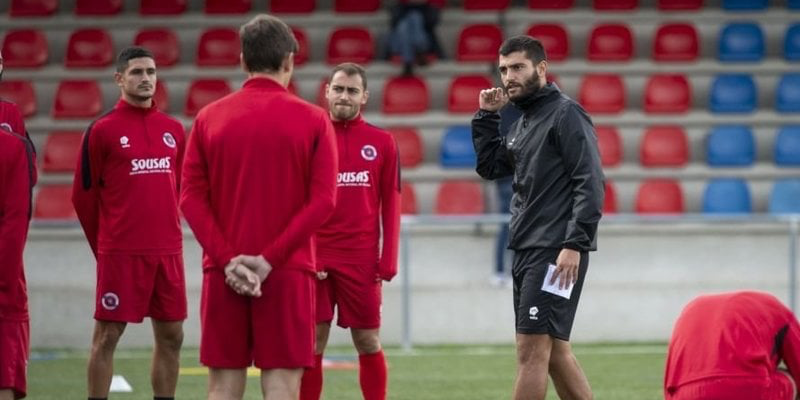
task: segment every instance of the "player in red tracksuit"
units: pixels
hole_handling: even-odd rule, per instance
[[[33,184],[33,154],[28,142],[22,137],[0,127],[0,400],[11,400],[26,397],[26,373],[29,350],[29,318],[26,285],[23,264],[23,253],[31,212],[31,192]]]
[[[35,155],[35,149],[25,126],[23,117],[15,103],[0,98],[0,128],[24,137],[28,143],[28,145],[34,152],[33,162],[35,167],[37,161]],[[0,81],[2,81],[3,63],[2,53],[0,53]],[[38,171],[34,167],[34,185],[38,175]]]
[[[339,166],[336,211],[317,232],[318,265],[320,277],[317,287],[317,340],[315,366],[305,372],[301,389],[301,400],[319,400],[322,388],[322,356],[327,342],[335,306],[338,310],[338,326],[351,329],[353,342],[359,354],[359,379],[364,400],[382,400],[386,398],[387,384],[387,368],[379,337],[381,298],[381,281],[390,281],[397,273],[397,254],[400,219],[400,175],[396,145],[391,134],[365,122],[359,112],[368,100],[366,75],[362,67],[351,62],[334,67],[326,89],[330,117],[335,127],[339,157]]]
[[[178,208],[178,185],[185,142],[183,126],[180,122],[159,111],[152,100],[156,84],[156,69],[153,55],[143,48],[131,47],[123,50],[117,60],[116,84],[121,88],[121,98],[114,108],[92,123],[85,132],[73,186],[73,202],[84,232],[97,261],[97,281],[95,311],[95,326],[88,366],[88,390],[90,399],[107,398],[112,375],[114,349],[127,323],[139,323],[148,315],[152,320],[155,342],[152,371],[153,392],[156,399],[174,398],[183,333],[182,325],[187,313],[184,273],[182,257],[182,236]]]
[[[293,69],[293,56],[297,49],[297,42],[286,24],[273,16],[259,15],[240,28],[243,66],[248,75],[242,89],[203,108],[194,122],[183,169],[181,208],[203,250],[203,286],[201,304],[201,332],[200,361],[209,368],[208,399],[241,399],[244,392],[247,366],[254,365],[262,370],[260,383],[266,400],[297,400],[302,369],[313,366],[314,336],[314,295],[315,273],[313,234],[332,212],[335,204],[337,160],[333,127],[322,109],[306,102],[287,91]]]
[[[772,295],[749,291],[742,291],[697,297],[686,306],[676,322],[669,346],[664,383],[665,400],[793,400],[797,398],[796,382],[800,379],[800,326],[793,312]],[[788,371],[778,368],[782,361]]]

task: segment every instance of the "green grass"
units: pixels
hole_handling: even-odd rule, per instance
[[[510,346],[425,346],[408,353],[395,349],[386,349],[390,369],[389,400],[481,400],[510,399],[515,370],[514,348]],[[575,345],[575,352],[587,375],[598,400],[654,400],[663,398],[661,388],[666,345],[638,344],[632,345],[610,344]],[[82,352],[62,352],[33,351],[35,356],[29,365],[29,398],[37,400],[85,398],[85,376],[86,354]],[[115,374],[122,374],[134,388],[134,393],[112,393],[109,399],[152,399],[149,383],[149,351],[119,351],[115,363]],[[324,400],[360,400],[357,370],[325,370]],[[206,376],[182,375],[179,379],[177,399],[205,399]],[[199,367],[196,349],[183,349],[182,367]],[[261,399],[258,378],[248,378],[247,400]],[[334,348],[327,353],[338,358],[355,359],[355,353],[347,348]],[[547,400],[557,400],[554,389],[550,384]]]

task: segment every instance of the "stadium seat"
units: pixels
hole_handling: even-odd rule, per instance
[[[800,23],[796,23],[790,25],[787,29],[784,39],[784,43],[783,47],[784,51],[784,59],[791,61],[796,61],[800,60]],[[2,51],[5,55],[5,50]]]
[[[66,80],[60,82],[56,91],[52,113],[53,118],[57,119],[78,118],[91,118],[96,116],[101,112],[103,104],[101,91],[98,83],[94,80]]]
[[[232,91],[227,81],[223,79],[199,79],[192,82],[187,92],[184,114],[191,117],[195,116],[204,106],[227,95]]]
[[[774,161],[779,166],[800,166],[800,125],[791,125],[782,127],[778,130],[774,148]]]
[[[586,110],[591,113],[619,113],[625,108],[626,102],[626,97],[624,84],[620,76],[609,74],[585,74],[580,86],[579,95],[580,102]]]
[[[310,52],[309,47],[309,42],[304,30],[300,27],[292,26],[291,28],[294,35],[298,43],[298,52],[294,56],[294,66],[300,66],[304,64],[308,61]]]
[[[89,16],[112,16],[118,14],[122,10],[123,0],[77,0],[74,12],[76,15]]]
[[[680,185],[677,181],[670,179],[651,179],[643,181],[640,185],[636,196],[635,207],[637,213],[642,214],[679,214],[684,212],[684,202],[682,190]]]
[[[484,201],[481,184],[475,181],[445,180],[440,184],[436,198],[435,213],[442,215],[459,215],[480,214],[484,213]]]
[[[427,111],[429,106],[429,94],[427,84],[421,78],[414,76],[401,76],[388,79],[383,88],[382,111],[386,114],[397,114],[420,113]]]
[[[787,0],[787,4],[788,8],[793,10],[800,9],[800,0]]]
[[[12,0],[11,3],[9,13],[11,17],[42,17],[49,16],[55,13],[58,8],[58,0]]]
[[[710,108],[712,112],[719,113],[734,113],[751,112],[755,110],[757,106],[757,94],[756,85],[752,77],[746,74],[719,74],[713,81],[710,94]]]
[[[494,10],[498,11],[507,9],[510,4],[510,0],[464,0],[463,5],[464,9],[470,11],[481,11]]]
[[[680,126],[653,126],[646,129],[640,145],[640,164],[646,167],[680,167],[685,166],[688,161],[689,156],[688,139],[684,129]]]
[[[442,139],[440,151],[440,164],[444,167],[453,167],[457,168],[464,167],[474,168],[476,164],[476,155],[472,141],[471,126],[452,126],[447,129]]]
[[[140,14],[145,15],[178,15],[184,13],[187,7],[187,0],[141,0],[140,7]]]
[[[71,201],[72,189],[72,185],[47,185],[39,188],[35,196],[33,217],[37,219],[76,219],[77,217]]]
[[[709,165],[715,167],[744,166],[748,166],[752,165],[755,159],[756,149],[755,140],[752,131],[748,126],[740,125],[725,125],[713,128],[708,136],[706,144],[706,157]]]
[[[387,129],[392,135],[396,141],[399,155],[399,159],[401,167],[406,168],[412,168],[418,166],[423,160],[424,154],[422,141],[416,129],[411,127],[406,127],[396,126]]]
[[[699,41],[697,32],[693,25],[680,23],[674,23],[661,25],[654,36],[652,48],[652,56],[653,60],[661,62],[682,61],[693,61],[697,59],[699,52]]]
[[[65,64],[66,68],[105,67],[111,65],[114,55],[113,41],[109,33],[105,29],[86,28],[74,31],[70,36],[66,53]]]
[[[602,165],[605,167],[610,167],[618,165],[622,159],[623,148],[621,139],[616,127],[612,126],[596,126],[595,130],[598,140],[598,144]]]
[[[503,37],[501,30],[497,25],[489,24],[477,24],[464,27],[461,31],[458,37],[458,42],[456,60],[462,62],[497,62],[498,56],[498,51],[502,43]]]
[[[380,0],[334,0],[334,11],[338,13],[370,13],[378,11],[380,7]]]
[[[723,0],[722,3],[723,9],[728,10],[742,11],[749,10],[765,10],[768,6],[768,0]]]
[[[697,10],[703,7],[703,0],[658,0],[658,9],[663,10],[669,11],[676,10]]]
[[[5,68],[23,68],[40,67],[47,63],[49,49],[47,39],[43,32],[37,29],[20,29],[18,30],[9,30],[4,37],[2,46],[3,64]]]
[[[661,114],[672,113],[685,113],[690,110],[692,96],[691,89],[689,82],[684,75],[676,74],[658,74],[650,77],[646,85],[644,99],[644,109],[646,113],[657,113]]]
[[[603,214],[612,214],[618,212],[618,205],[615,186],[612,181],[607,179],[605,183],[605,192],[603,208]]]
[[[638,0],[593,0],[593,7],[595,10],[606,11],[633,10],[638,7]]]
[[[796,73],[787,73],[782,76],[778,84],[776,91],[776,109],[780,112],[800,112],[800,74]]]
[[[327,110],[328,108],[328,102],[326,96],[326,86],[328,83],[328,78],[324,77],[320,82],[318,88],[316,100],[316,104],[323,108]]]
[[[252,4],[252,0],[205,0],[205,5],[204,10],[206,14],[242,14],[247,13],[251,10]]]
[[[161,111],[167,113],[169,110],[169,94],[166,85],[163,80],[157,80],[156,88],[155,93],[153,99],[155,103],[157,108]]]
[[[401,214],[408,215],[413,215],[418,213],[417,201],[415,192],[414,187],[411,183],[403,181],[401,185]]]
[[[747,184],[743,179],[735,178],[717,178],[710,181],[706,187],[703,196],[702,212],[709,213],[744,214],[752,212],[752,208],[750,191]]]
[[[331,34],[328,41],[327,56],[326,62],[331,65],[334,65],[345,62],[353,62],[361,64],[369,63],[373,59],[375,46],[372,35],[366,28],[362,27],[351,26],[336,28]]]
[[[791,213],[795,214],[800,213],[800,179],[793,178],[791,179],[783,179],[776,181],[770,195],[768,209],[770,213],[777,214],[782,214]]]
[[[240,64],[241,44],[238,32],[231,28],[212,28],[203,32],[198,42],[195,64],[199,66],[235,66]]]
[[[617,61],[629,61],[633,56],[633,39],[631,31],[626,25],[618,24],[601,24],[594,27],[590,33],[587,56],[588,60],[598,62]]]
[[[718,60],[726,62],[759,61],[764,57],[765,47],[764,35],[759,25],[755,23],[741,22],[739,23],[731,23],[723,27],[719,36],[718,51]]]
[[[44,154],[42,168],[43,172],[67,172],[74,171],[77,165],[78,155],[80,151],[82,136],[82,132],[78,131],[59,131],[57,132],[52,132],[47,138],[44,145]]]
[[[134,40],[134,44],[145,48],[152,52],[155,58],[155,61],[158,68],[174,66],[179,61],[180,53],[180,44],[176,35],[171,29],[165,28],[147,28],[139,31]]]
[[[452,113],[474,113],[480,108],[478,103],[480,91],[486,89],[494,87],[490,78],[483,75],[461,75],[454,78],[450,83],[448,99],[448,111]]]
[[[528,8],[532,9],[541,10],[563,10],[572,8],[574,4],[574,0],[528,0]]]
[[[547,55],[548,61],[563,61],[569,56],[569,42],[567,33],[564,27],[559,24],[534,24],[527,30],[527,34],[540,40],[545,49]]]
[[[5,81],[0,81],[0,98],[15,103],[23,117],[26,118],[35,115],[37,111],[36,94],[30,81],[18,80],[7,80]]]
[[[304,14],[313,12],[316,7],[316,0],[270,0],[269,3],[271,13],[288,14]]]

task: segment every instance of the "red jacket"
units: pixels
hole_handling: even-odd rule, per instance
[[[28,230],[31,208],[32,171],[34,167],[32,154],[25,139],[4,129],[0,129],[0,321],[27,321],[28,317],[26,284],[23,265],[23,252]]]
[[[185,141],[183,126],[180,122],[161,112],[154,106],[144,109],[120,100],[113,109],[92,123],[85,133],[73,184],[73,204],[93,253],[110,254],[156,255],[180,254],[182,249],[182,236],[178,208],[178,192]]]
[[[397,273],[397,255],[400,220],[400,173],[396,144],[391,134],[367,123],[360,115],[351,121],[337,121],[333,123],[336,132],[339,161],[339,172],[337,178],[337,205],[333,214],[323,225],[317,234],[319,260],[343,263],[375,264],[377,275],[388,281]],[[383,227],[382,252],[378,249]]]
[[[791,311],[774,297],[766,293],[750,292],[734,292],[699,297],[688,304],[676,322],[669,347],[665,376],[665,396],[670,395],[676,388],[691,382],[720,377],[763,379],[765,384],[782,359],[796,382],[800,382],[800,325]]]
[[[33,163],[34,161],[34,185],[38,177],[38,172],[36,166],[35,148],[26,129],[23,118],[16,104],[2,99],[0,99],[0,128],[24,137],[27,141],[30,148],[34,154]]]
[[[313,271],[316,266],[311,236],[334,209],[336,191],[335,180],[337,161],[333,128],[323,110],[294,96],[276,82],[267,78],[251,78],[246,81],[241,89],[203,108],[196,118],[189,141],[183,175],[181,205],[184,215],[204,250],[203,268],[224,268],[232,258],[240,254],[261,255],[275,268],[294,268]]]

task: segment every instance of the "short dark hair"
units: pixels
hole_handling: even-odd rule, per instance
[[[245,65],[250,72],[275,72],[279,70],[284,59],[290,54],[298,52],[298,43],[291,30],[284,22],[277,18],[266,14],[259,14],[241,27],[239,32],[240,36],[243,57]]]
[[[335,74],[340,71],[344,72],[347,76],[351,76],[358,75],[361,77],[363,89],[366,90],[367,88],[367,80],[365,68],[360,65],[356,63],[349,62],[345,62],[337,65],[333,69],[328,79],[328,83],[332,81]]]
[[[134,46],[123,48],[119,54],[117,58],[116,65],[116,71],[123,74],[128,67],[130,59],[143,58],[148,58],[155,59],[154,55],[148,50],[142,47]]]
[[[503,56],[507,56],[513,52],[524,51],[527,58],[531,60],[535,65],[542,61],[546,61],[547,59],[546,53],[542,44],[539,40],[527,35],[519,35],[507,39],[501,46],[498,53]]]

